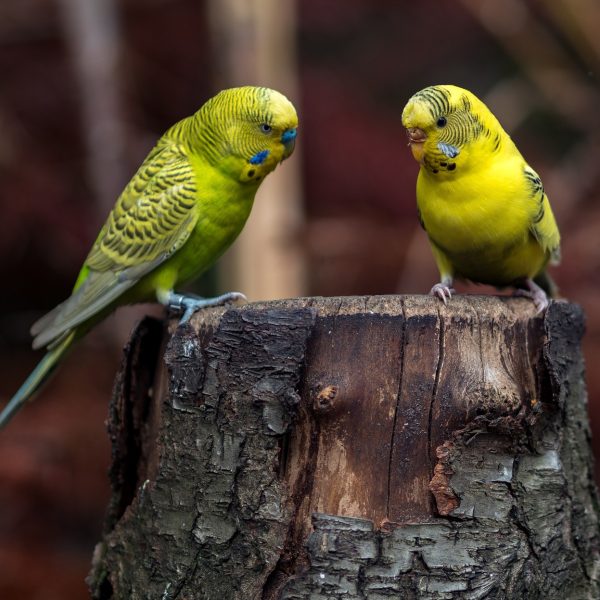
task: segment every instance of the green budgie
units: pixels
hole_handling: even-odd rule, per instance
[[[235,292],[215,298],[205,299],[177,294],[175,288],[195,278],[212,265],[237,237],[249,216],[258,187],[265,177],[293,152],[298,121],[294,106],[285,96],[269,88],[249,86],[224,90],[209,100],[193,115],[175,124],[161,137],[117,200],[82,267],[70,297],[34,324],[31,329],[34,348],[47,347],[47,353],[0,414],[0,427],[4,426],[26,401],[39,389],[72,344],[119,305],[156,300],[169,308],[183,313],[182,322],[188,320],[195,310],[244,297]]]

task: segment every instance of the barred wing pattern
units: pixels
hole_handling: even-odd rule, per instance
[[[551,263],[557,265],[560,261],[560,235],[546,194],[540,177],[532,168],[527,165],[524,170],[525,178],[527,182],[527,186],[533,198],[537,204],[536,212],[532,219],[530,227],[531,232],[545,252],[549,255]]]
[[[105,308],[144,276],[166,260],[184,244],[195,226],[198,216],[195,207],[197,192],[192,166],[182,146],[167,140],[159,144],[149,155],[118,199],[86,260],[72,296],[34,324],[31,331],[35,338],[33,347],[38,348],[46,345]]]

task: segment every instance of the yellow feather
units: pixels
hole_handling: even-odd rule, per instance
[[[538,176],[529,166],[491,111],[472,93],[459,87],[447,85],[425,88],[411,98],[403,111],[403,123],[408,131],[412,152],[421,166],[417,181],[417,202],[421,220],[430,240],[442,280],[450,283],[455,277],[498,286],[527,285],[543,272],[549,260],[558,258],[560,237],[548,200]]]

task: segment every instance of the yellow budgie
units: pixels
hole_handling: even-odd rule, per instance
[[[250,86],[224,90],[209,100],[193,115],[175,124],[160,139],[119,197],[82,267],[70,297],[32,326],[33,348],[48,347],[45,356],[0,414],[1,428],[41,385],[71,345],[117,306],[129,303],[157,300],[171,309],[181,311],[185,322],[196,309],[244,297],[236,292],[209,299],[185,296],[174,292],[175,287],[190,281],[211,266],[239,234],[249,215],[257,189],[265,177],[293,152],[298,121],[296,111],[288,99],[278,92],[267,88]]]
[[[526,162],[509,136],[485,104],[469,91],[452,85],[439,85],[425,88],[414,95],[408,102],[402,114],[402,121],[407,130],[411,150],[420,167],[417,183],[417,203],[421,223],[427,233],[442,281],[432,287],[431,293],[446,302],[451,297],[454,278],[461,278],[498,287],[515,286],[518,294],[531,298],[539,312],[546,307],[554,286],[546,271],[547,263],[558,263],[560,256],[560,236],[550,205],[539,176]]]

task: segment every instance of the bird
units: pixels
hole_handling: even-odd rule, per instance
[[[430,293],[447,303],[455,291],[452,287],[456,278],[503,288],[515,287],[515,294],[531,298],[538,312],[545,310],[557,289],[546,269],[549,264],[558,264],[560,260],[560,233],[540,177],[527,163],[510,137],[487,106],[470,91],[454,85],[433,85],[420,90],[410,98],[402,112],[402,120],[413,156],[420,166],[416,187],[417,205],[419,220],[428,237],[432,252],[440,274],[440,281],[432,287]]]
[[[192,280],[209,268],[232,243],[241,231],[250,213],[257,190],[265,177],[294,152],[299,117],[293,105],[281,92],[265,87],[245,86],[223,90],[204,103],[197,112],[171,126],[157,142],[117,199],[82,266],[70,296],[31,326],[34,349],[47,348],[46,354],[0,413],[0,428],[4,427],[14,415],[40,388],[74,343],[118,306],[137,302],[158,301],[169,309],[183,314],[180,323],[184,323],[200,308],[246,298],[235,291],[215,298],[202,298],[178,293],[176,289]]]

